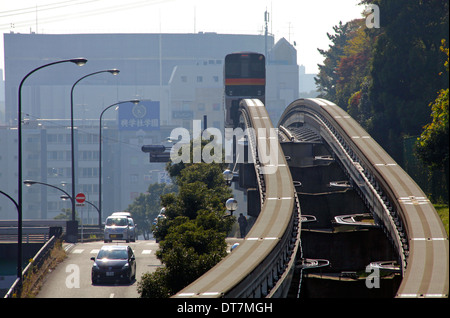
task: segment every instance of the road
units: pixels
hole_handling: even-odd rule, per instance
[[[116,242],[105,244],[101,241],[74,244],[69,250],[66,259],[55,268],[52,273],[48,274],[37,298],[135,298],[139,297],[137,290],[137,283],[144,273],[156,271],[155,270],[162,265],[156,257],[155,253],[158,248],[158,244],[153,240],[140,240],[133,243]],[[106,284],[92,285],[91,280],[91,269],[93,262],[90,258],[97,255],[98,250],[104,245],[116,245],[119,244],[129,244],[135,253],[137,268],[136,280],[129,284]]]

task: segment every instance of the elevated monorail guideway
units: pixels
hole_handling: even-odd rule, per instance
[[[414,181],[371,137],[363,128],[342,109],[333,103],[322,99],[300,99],[290,104],[281,117],[279,124],[285,131],[294,131],[300,127],[310,126],[319,131],[321,136],[328,143],[348,174],[356,190],[374,216],[388,234],[397,252],[402,278],[395,297],[448,297],[449,285],[449,240],[442,223],[432,204]]]
[[[265,106],[265,56],[255,52],[230,53],[225,57],[224,74],[225,128],[246,130],[246,138],[234,135],[234,146],[240,143],[247,144],[252,162],[239,163],[240,187],[247,189],[249,214],[258,218],[242,243],[213,268],[173,297],[286,297],[298,285],[297,297],[301,295],[303,270],[314,271],[315,258],[322,259],[323,267],[331,281],[336,274],[343,278],[359,279],[356,271],[370,263],[373,268],[381,268],[396,275],[388,284],[391,296],[402,297],[448,297],[449,282],[449,243],[444,227],[432,205],[418,186],[357,122],[338,106],[324,99],[301,99],[293,102],[285,110],[275,131]],[[353,234],[345,235],[354,230],[359,239],[366,230],[365,243],[373,243],[377,246],[372,253],[360,253],[355,260]],[[338,213],[327,204],[339,206],[345,210],[362,209],[362,212]],[[310,238],[318,240],[325,248],[314,249],[306,241]],[[349,249],[338,255],[328,248],[332,244]],[[299,197],[306,206],[307,215],[301,216]],[[300,237],[302,221],[305,228],[302,247]],[[369,244],[358,244],[357,248],[374,247]],[[331,261],[319,256],[324,253],[331,257]],[[329,186],[324,190],[322,182],[328,180]],[[240,155],[233,152],[236,164]],[[310,274],[312,287],[315,273]],[[342,194],[338,202],[334,194]],[[332,177],[340,177],[346,179],[328,179]],[[332,269],[325,268],[334,262]],[[373,262],[372,257],[382,257]],[[305,185],[307,191],[299,191]],[[345,283],[344,290],[351,285]]]
[[[255,158],[255,167],[258,177],[261,194],[261,211],[254,225],[241,244],[213,268],[191,284],[179,292],[173,297],[232,297],[236,298],[267,297],[285,297],[290,286],[290,279],[295,267],[295,261],[300,239],[300,209],[289,169],[276,135],[272,138],[268,133],[273,127],[264,104],[260,100],[252,99],[243,99],[239,105],[247,126],[254,128],[255,136],[249,137],[249,143]],[[261,162],[260,149],[270,152],[267,162]]]

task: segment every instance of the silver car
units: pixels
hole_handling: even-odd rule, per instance
[[[106,220],[104,232],[104,243],[110,242],[113,240],[124,240],[127,242],[135,242],[136,238],[136,232],[134,222],[132,218],[124,216],[119,216],[111,215]]]

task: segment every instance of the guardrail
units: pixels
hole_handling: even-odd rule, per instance
[[[99,228],[99,226],[97,225],[82,225],[84,226],[79,226],[78,231],[78,240],[81,242],[86,242],[90,241],[103,240],[104,236],[104,228]]]
[[[22,283],[19,278],[16,279],[4,298],[11,298],[16,297],[20,294],[24,279],[26,281],[27,276],[31,271],[32,268],[36,269],[40,269],[43,264],[50,254],[50,252],[53,248],[57,239],[56,236],[52,236],[42,247],[36,254],[31,261],[25,268],[22,273],[23,281],[22,279]]]
[[[55,233],[57,236],[66,234],[67,220],[24,220],[22,229],[23,239],[23,243],[40,242],[46,242]],[[97,225],[83,225],[79,224],[78,229],[78,240],[82,241],[103,240],[104,230],[103,225],[101,228]],[[17,220],[0,220],[0,241],[8,241],[17,242]],[[57,229],[59,229],[57,233],[53,232]]]
[[[300,99],[290,104],[281,117],[279,124],[286,127],[297,122],[303,122],[307,120],[316,122],[319,128],[321,136],[327,140],[352,180],[356,188],[368,207],[381,222],[396,247],[402,272],[403,278],[396,297],[448,297],[449,283],[449,242],[443,225],[433,206],[424,193],[402,168],[377,144],[363,128],[342,109],[333,103],[322,99]]]
[[[39,242],[45,243],[49,239],[49,235],[50,230],[49,228],[35,227],[31,228],[27,227],[22,229],[22,242],[25,243],[41,243]],[[17,242],[18,231],[17,227],[9,227],[7,228],[0,228],[0,241],[7,242]]]
[[[286,297],[293,273],[297,253],[300,247],[300,206],[295,191],[290,172],[280,145],[276,136],[276,149],[271,149],[266,144],[264,149],[270,149],[270,163],[259,162],[258,151],[262,143],[269,143],[267,136],[259,135],[258,128],[268,130],[273,128],[265,106],[258,100],[242,100],[240,106],[247,127],[253,127],[256,135],[248,137],[255,160],[255,166],[261,197],[261,211],[255,223],[241,244],[213,268],[173,297],[212,297],[254,298],[265,297]],[[263,174],[264,168],[275,169],[274,173]]]

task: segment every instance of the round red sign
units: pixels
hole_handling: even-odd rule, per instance
[[[86,198],[84,194],[82,193],[80,193],[76,195],[76,199],[75,197],[77,203],[84,203],[84,202]]]

